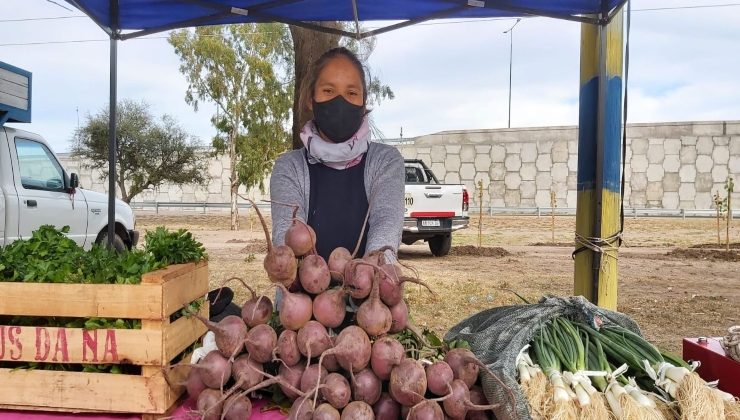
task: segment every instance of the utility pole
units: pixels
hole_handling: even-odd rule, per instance
[[[506,31],[502,32],[505,34],[508,33],[510,36],[510,46],[509,69],[509,84],[508,107],[508,119],[507,128],[511,128],[511,99],[512,95],[511,91],[512,81],[512,74],[513,52],[513,30],[521,20],[521,18],[518,18],[513,26]]]

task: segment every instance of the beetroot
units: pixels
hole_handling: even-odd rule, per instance
[[[282,290],[283,296],[280,308],[279,319],[284,328],[297,331],[307,323],[311,319],[312,313],[312,302],[310,296],[300,293],[290,293],[287,288],[280,283],[276,286]]]
[[[328,328],[335,328],[340,326],[344,320],[346,315],[346,291],[342,288],[334,288],[326,291],[320,294],[313,299],[313,315],[315,319]]]
[[[429,400],[425,400],[420,402],[411,408],[405,420],[445,420],[445,415],[440,406],[437,402]]]
[[[305,369],[301,378],[300,383],[300,390],[305,393],[307,393],[312,390],[316,389],[317,386],[320,385],[328,374],[325,368],[321,367],[317,364],[312,364]]]
[[[401,418],[401,406],[394,400],[391,397],[387,392],[383,392],[377,402],[373,405],[373,409],[376,420],[396,420]]]
[[[190,313],[205,324],[208,329],[214,332],[216,345],[223,356],[228,358],[232,358],[239,354],[243,348],[245,339],[247,334],[247,327],[243,320],[238,316],[232,315],[228,315],[216,324],[196,313],[192,312]]]
[[[346,406],[342,412],[341,416],[341,420],[370,420],[374,419],[374,414],[371,407],[367,403],[360,401],[353,401]]]
[[[266,237],[267,253],[264,260],[263,265],[271,282],[280,284],[288,288],[295,280],[297,275],[297,262],[293,251],[288,245],[273,246],[266,223],[261,213],[255,203],[251,200],[247,199],[252,205],[260,220]]]
[[[427,382],[429,391],[438,396],[442,396],[449,393],[449,389],[448,387],[454,379],[453,371],[447,363],[443,361],[438,361],[426,367],[426,372]]]
[[[314,411],[313,406],[311,399],[306,396],[305,397],[301,397],[295,400],[292,405],[287,417],[287,420],[312,420],[313,415]]]
[[[252,297],[242,305],[241,315],[246,325],[250,328],[260,324],[266,324],[273,312],[273,306],[271,300],[265,296],[261,296],[257,297],[256,293],[253,288],[248,285],[242,278],[236,277],[232,277],[223,282],[222,288],[231,281],[236,280],[240,282],[251,293]],[[219,298],[222,289],[221,289],[214,300],[214,305]]]
[[[262,364],[257,362],[251,358],[249,354],[243,354],[236,358],[232,365],[231,371],[231,375],[236,382],[235,387],[245,390],[255,386],[263,380],[262,370],[263,368]]]
[[[197,400],[201,392],[207,388],[207,387],[203,382],[200,376],[200,369],[191,369],[187,376],[187,380],[185,384],[188,396],[192,399]]]
[[[380,267],[382,273],[380,279],[380,299],[389,307],[396,305],[402,300],[404,292],[403,287],[404,283],[408,282],[421,285],[432,293],[433,293],[429,286],[421,280],[410,277],[403,276],[400,268],[394,264],[386,264]]]
[[[463,419],[469,410],[473,410],[477,411],[494,409],[497,405],[475,405],[470,400],[470,395],[468,387],[465,382],[459,379],[452,380],[450,387],[451,396],[443,401],[444,410],[450,417],[455,418]]]
[[[356,372],[362,370],[369,364],[371,349],[370,341],[366,333],[361,328],[351,325],[341,331],[335,339],[335,346],[322,354],[319,364],[322,364],[324,358],[329,355],[334,354],[340,366],[347,371]]]
[[[363,299],[369,296],[372,289],[374,272],[373,267],[365,262],[361,259],[348,262],[345,267],[344,282],[345,286],[349,289],[349,295],[356,299]]]
[[[293,366],[299,363],[301,358],[301,354],[298,348],[297,339],[297,332],[285,329],[280,335],[277,345],[276,352],[284,364],[288,366]]]
[[[223,387],[228,381],[231,375],[231,367],[229,361],[220,353],[216,351],[211,351],[204,357],[194,367],[199,369],[199,375],[201,380],[208,388],[219,389]]]
[[[329,404],[325,403],[318,406],[313,413],[312,420],[340,420],[340,414],[337,410]]]
[[[325,400],[333,407],[337,409],[340,409],[344,407],[349,403],[351,395],[350,385],[345,377],[337,373],[329,373],[322,382],[327,386],[321,389],[321,397]]]
[[[297,337],[298,348],[301,354],[309,358],[314,357],[318,357],[325,351],[334,346],[333,345],[331,339],[325,327],[317,321],[311,320],[306,323],[298,332]]]
[[[470,350],[462,348],[455,348],[446,353],[444,361],[449,365],[453,372],[455,379],[460,379],[464,381],[468,388],[474,385],[478,378],[479,368],[482,364],[474,355]]]
[[[293,252],[296,257],[300,257],[305,255],[315,249],[316,239],[316,235],[314,229],[302,220],[295,217],[299,206],[294,206],[293,222],[287,230],[285,234],[285,244],[292,249]]]
[[[379,285],[378,276],[376,275],[373,280],[373,286],[370,296],[359,308],[356,316],[358,325],[370,335],[374,337],[382,335],[388,332],[391,328],[392,318],[390,310],[379,300]]]
[[[374,373],[382,380],[389,380],[392,369],[400,363],[405,356],[405,351],[402,344],[396,339],[389,337],[384,337],[375,341],[372,347],[370,363]]]
[[[382,386],[381,380],[375,375],[371,369],[367,368],[353,374],[352,389],[353,399],[356,401],[363,401],[370,405],[372,405],[376,403],[380,397]]]
[[[223,406],[223,420],[240,420],[249,419],[251,415],[252,409],[251,401],[245,395],[233,395],[226,400]]]
[[[413,406],[421,402],[424,398],[427,388],[427,383],[426,374],[423,367],[420,362],[409,358],[401,360],[401,363],[392,370],[389,387],[390,394],[396,401],[405,406]]]
[[[292,400],[296,399],[301,395],[298,391],[301,383],[301,379],[305,370],[305,366],[300,363],[288,368],[286,365],[280,365],[278,377],[282,379],[283,382],[278,383],[284,395],[288,398]]]
[[[388,332],[391,333],[397,333],[403,331],[408,325],[408,308],[404,300],[401,300],[398,304],[390,308],[389,309],[391,316],[391,326]]]
[[[333,250],[328,259],[327,264],[329,269],[331,273],[341,274],[345,273],[345,268],[347,263],[352,260],[352,256],[349,250],[343,247],[340,247]]]
[[[269,320],[273,312],[273,305],[271,300],[265,296],[261,296],[257,297],[253,289],[248,286],[247,287],[252,294],[252,298],[243,304],[241,315],[247,326],[251,328],[261,324],[266,324]]]
[[[470,387],[470,400],[473,404],[478,405],[487,405],[488,403],[487,399],[481,387],[477,386]],[[467,420],[488,420],[490,417],[490,415],[484,411],[477,411],[469,410],[465,418]]]
[[[245,346],[251,358],[259,363],[266,363],[271,361],[273,351],[277,343],[277,336],[273,328],[266,324],[260,324],[249,330],[245,342]]]
[[[202,420],[220,420],[223,408],[223,402],[220,390],[214,389],[206,389],[201,393],[196,402],[197,411]]]
[[[335,372],[340,371],[341,367],[338,362],[335,354],[329,354],[323,359],[322,366],[324,367],[330,372]],[[332,344],[335,341],[332,337]]]
[[[314,295],[324,292],[329,286],[331,279],[328,266],[324,259],[320,256],[316,254],[304,256],[299,268],[299,278],[302,288],[307,292]]]

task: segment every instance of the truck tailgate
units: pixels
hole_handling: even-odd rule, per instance
[[[446,185],[442,184],[424,185],[407,185],[405,191],[405,217],[420,218],[441,218],[458,216],[462,216],[462,203],[463,185]]]

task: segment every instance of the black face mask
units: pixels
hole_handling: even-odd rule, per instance
[[[313,108],[314,122],[318,129],[330,140],[335,143],[340,143],[346,141],[354,135],[360,127],[364,114],[364,107],[349,103],[342,95],[338,95],[330,100],[322,102],[313,101]]]

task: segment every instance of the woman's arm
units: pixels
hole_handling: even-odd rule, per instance
[[[404,216],[404,193],[405,189],[404,176],[404,161],[402,156],[396,148],[386,146],[381,149],[373,168],[375,172],[368,198],[370,213],[368,222],[369,226],[366,253],[389,245],[396,253],[400,245],[402,233]]]
[[[283,203],[294,204],[300,206],[296,216],[306,221],[306,209],[304,209],[304,203],[305,187],[301,185],[300,177],[290,154],[284,154],[277,159],[274,165],[270,181],[270,197],[272,201]],[[271,207],[272,223],[272,241],[275,246],[284,244],[285,233],[292,223],[293,211],[292,207],[272,203]]]

